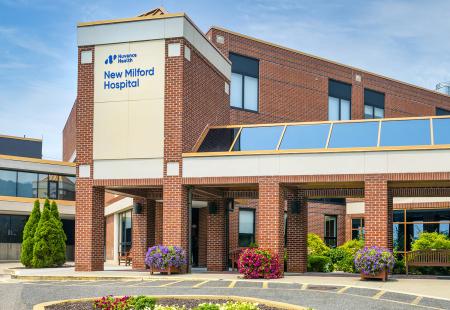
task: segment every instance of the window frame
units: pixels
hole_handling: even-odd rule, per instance
[[[363,97],[364,115],[364,119],[381,119],[385,118],[385,111],[386,97],[385,93],[368,88],[364,88],[363,94],[364,98]],[[383,111],[383,117],[376,117],[375,114],[375,108],[382,109]],[[371,108],[372,112],[372,117],[368,118],[365,112],[366,106]],[[381,96],[383,97],[383,101],[382,108],[380,107],[382,106],[375,102],[378,100],[373,96]],[[369,102],[367,100],[370,95],[370,93],[372,93],[372,99],[374,99],[373,101]]]
[[[337,80],[333,79],[328,79],[328,115],[328,119],[329,121],[333,121],[352,120],[352,94],[353,90],[352,88],[352,84]],[[333,98],[338,99],[338,105],[339,119],[335,120],[331,120],[330,117],[330,110],[329,106],[330,102],[330,98]],[[342,119],[342,100],[348,101],[349,103],[349,119]],[[342,91],[342,87],[347,87],[350,91],[350,92],[349,96],[344,95],[344,94],[340,92]],[[333,84],[336,84],[335,88],[329,87]],[[341,95],[340,96],[336,93],[341,93]],[[339,90],[339,87],[341,87],[341,90]],[[338,87],[337,85],[341,85],[341,86]],[[329,90],[333,89],[333,91]]]
[[[339,119],[335,120],[330,120],[330,117],[329,112],[330,110],[328,105],[328,121],[343,121],[352,120],[352,116],[351,118],[352,112],[352,107],[351,100],[343,99],[345,98],[340,98],[328,95],[328,103],[329,105],[329,100],[330,98],[334,98],[338,100],[338,109]],[[349,103],[349,114],[350,118],[348,119],[342,119],[342,100],[348,101]]]
[[[355,240],[355,238],[353,238],[353,231],[358,231],[358,236],[362,236],[363,241],[365,238],[365,221],[363,216],[360,217],[352,217],[351,220],[351,234],[352,240]],[[360,223],[358,228],[353,228],[353,221],[355,220],[359,220]]]
[[[259,113],[260,107],[259,103],[260,95],[260,79],[259,64],[260,60],[256,58],[248,56],[233,52],[229,52],[229,55],[234,55],[238,57],[247,58],[257,62],[258,64],[258,72],[257,76],[253,76],[245,73],[243,72],[239,72],[233,71],[233,65],[232,68],[231,73],[238,74],[241,76],[241,84],[242,82],[241,88],[242,92],[241,93],[241,107],[233,106],[231,102],[231,93],[232,85],[230,80],[230,105],[229,103],[230,108],[242,111],[254,113]],[[255,78],[257,79],[257,85],[256,94],[257,98],[256,105],[256,110],[249,109],[245,107],[245,76]]]
[[[252,208],[244,207],[239,207],[238,214],[238,247],[249,247],[251,243],[255,243],[256,241],[256,209]],[[248,246],[242,245],[241,242],[240,235],[241,237],[240,228],[240,212],[243,211],[251,211],[253,214],[252,240]]]
[[[332,214],[325,214],[324,217],[324,240],[325,244],[331,248],[334,248],[338,246],[338,215]],[[329,218],[333,218],[334,220],[334,231],[335,235],[334,237],[328,236],[327,235],[327,222]],[[327,239],[333,239],[335,240],[335,244],[334,246],[329,244]]]

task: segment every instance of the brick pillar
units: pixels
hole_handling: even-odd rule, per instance
[[[161,245],[163,242],[163,203],[161,202],[156,202],[155,211],[155,218],[154,222],[155,232],[155,245]]]
[[[140,203],[142,206],[140,214],[136,214],[134,209],[132,215],[132,269],[146,269],[145,260],[145,256],[150,245],[151,247],[154,243],[154,232],[152,228],[151,220],[154,219],[154,215],[155,201],[143,198],[135,198],[133,203]]]
[[[206,208],[201,208],[199,211],[199,226],[198,231],[199,229],[198,244],[198,265],[204,267],[208,266],[207,265],[207,253],[208,243],[207,245],[208,237],[208,208],[204,207]]]
[[[259,183],[259,200],[256,227],[256,232],[257,242],[260,247],[270,249],[279,255],[281,265],[283,264],[284,250],[284,196],[283,189],[277,180],[273,178],[264,178]]]
[[[188,217],[187,190],[181,183],[181,177],[167,177],[164,179],[163,192],[163,197],[164,201],[163,206],[163,245],[181,246],[186,251],[186,255],[189,255],[188,224]]]
[[[148,211],[148,215],[147,220],[148,218],[147,233],[147,239],[148,237],[147,243],[147,247],[150,247],[156,245],[156,227],[155,223],[156,209],[156,201],[154,200],[147,200]]]
[[[307,271],[307,244],[308,222],[308,208],[307,199],[302,195],[289,193],[287,194],[288,204],[287,229],[287,272],[298,272],[302,273]]]
[[[216,205],[209,206],[208,220],[207,249],[207,267],[208,271],[222,271],[226,270],[227,264],[226,237],[226,208],[223,200],[211,202]]]
[[[100,187],[93,187],[91,179],[78,178],[76,184],[76,190],[77,194],[76,203],[76,211],[75,258],[75,271],[102,271],[104,268],[105,253],[104,252],[104,231],[105,227],[104,208],[104,188]]]
[[[370,175],[365,177],[365,242],[366,246],[373,246],[373,245],[392,248],[392,237],[393,205],[392,196],[388,187],[388,183],[385,177],[381,175]]]

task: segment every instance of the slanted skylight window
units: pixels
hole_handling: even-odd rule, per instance
[[[208,132],[197,152],[228,152],[240,128],[211,128]]]
[[[384,121],[382,122],[381,131],[381,135],[380,146],[412,146],[431,145],[430,119],[418,119],[416,120],[406,120]]]
[[[445,144],[450,144],[450,121],[449,117],[444,119],[433,119],[434,140],[434,144],[438,145]]]
[[[313,125],[297,125],[287,126],[283,139],[280,145],[280,150],[299,149],[314,149],[325,148],[330,128],[330,124],[315,124]]]
[[[246,151],[269,150],[276,150],[281,134],[283,130],[284,126],[268,126],[266,127],[249,127],[243,128],[233,148],[233,151]]]
[[[335,123],[333,126],[332,132],[328,148],[347,148],[370,147],[376,147],[378,142],[378,132],[379,122],[353,122],[349,123]]]

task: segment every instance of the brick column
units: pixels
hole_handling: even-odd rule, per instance
[[[155,217],[154,221],[155,229],[155,245],[161,245],[163,242],[163,203],[161,202],[156,202],[155,211]]]
[[[388,187],[388,183],[385,177],[381,175],[370,175],[365,177],[365,242],[366,246],[371,246],[375,245],[385,247],[392,248],[392,237],[393,205],[393,198]]]
[[[150,245],[151,247],[154,243],[154,232],[151,234],[153,230],[151,227],[154,227],[151,222],[154,218],[154,214],[155,202],[144,198],[135,198],[133,203],[140,203],[142,206],[140,214],[136,214],[134,209],[132,215],[132,269],[146,269],[145,260],[145,256]]]
[[[180,246],[185,250],[187,255],[189,255],[188,246],[189,246],[188,233],[188,217],[187,190],[181,183],[181,177],[167,177],[164,179],[163,192],[163,197],[164,201],[163,206],[163,244],[165,245]]]
[[[284,196],[283,189],[277,180],[273,178],[264,178],[259,183],[259,200],[256,227],[256,232],[257,242],[260,247],[270,249],[279,255],[281,265],[283,264],[284,248]]]
[[[207,241],[207,271],[222,271],[226,270],[227,264],[226,237],[226,208],[223,200],[218,200],[211,203],[215,205],[209,206],[208,221],[207,230],[208,228]]]
[[[76,218],[75,222],[76,226],[75,243],[75,271],[102,271],[104,268],[105,253],[104,252],[104,231],[105,227],[104,208],[104,188],[98,187],[93,187],[91,179],[78,178],[76,184],[77,199],[76,200]]]
[[[287,196],[288,201],[287,232],[287,272],[300,272],[302,273],[307,271],[307,244],[308,222],[308,207],[307,200],[301,193],[297,194],[288,193]]]

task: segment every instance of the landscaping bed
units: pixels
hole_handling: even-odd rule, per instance
[[[216,304],[223,304],[228,301],[237,302],[232,299],[230,300],[224,299],[196,299],[192,298],[188,299],[174,298],[162,298],[156,300],[156,305],[167,306],[185,306],[186,310],[195,308],[201,304],[209,303]],[[62,303],[46,306],[45,305],[45,310],[93,310],[93,301],[79,301],[77,302],[72,302]],[[261,303],[257,303],[257,309],[264,310],[274,310],[287,309],[265,305]]]

